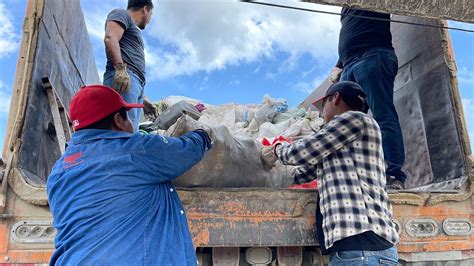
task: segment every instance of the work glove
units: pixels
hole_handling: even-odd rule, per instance
[[[337,67],[334,67],[331,72],[328,78],[330,83],[333,84],[339,81],[342,71],[342,69]]]
[[[281,135],[278,136],[274,138],[268,138],[264,137],[261,142],[263,146],[272,146],[274,147],[279,144],[288,143],[292,144],[292,141],[285,137]]]
[[[114,85],[114,89],[119,93],[128,93],[130,86],[130,77],[127,72],[126,69],[127,66],[126,63],[120,63],[122,64],[117,64],[117,66],[115,66]]]
[[[278,145],[285,143],[292,143],[292,141],[283,136],[279,136],[275,138],[273,138],[267,139],[269,138],[264,137],[261,142],[264,147],[261,150],[261,155],[262,159],[265,163],[265,167],[269,169],[276,165],[275,164],[278,159],[278,158],[275,154],[275,150]]]
[[[199,124],[198,129],[204,130],[208,135],[211,141],[211,143],[215,143],[216,139],[214,132],[214,129],[208,125],[204,123],[200,123],[200,126]]]
[[[144,107],[143,109],[145,117],[148,118],[149,121],[155,121],[158,116],[159,116],[159,112],[158,107],[145,96],[143,100]]]
[[[274,147],[272,146],[265,146],[261,148],[260,153],[262,159],[264,163],[265,168],[270,169],[274,167],[276,162],[278,159],[274,152]]]

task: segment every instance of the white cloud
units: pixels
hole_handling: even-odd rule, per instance
[[[257,6],[252,4],[222,0],[220,1],[158,1],[152,21],[145,31],[145,36],[149,37],[146,49],[146,58],[149,69],[149,78],[154,79],[164,79],[178,75],[191,74],[200,71],[208,72],[245,62],[255,62],[262,58],[272,58],[277,51],[289,54],[288,59],[285,64],[281,66],[278,72],[288,71],[292,69],[297,59],[304,55],[309,55],[317,59],[326,59],[331,57],[336,53],[338,36],[340,25],[338,16],[334,16],[293,10]],[[341,8],[304,3],[285,1],[285,4],[295,5],[322,10],[337,11]],[[152,45],[158,41],[163,45]],[[270,79],[272,74],[267,74]]]
[[[474,151],[474,99],[463,98],[462,100],[462,104],[464,108],[464,116],[466,120],[468,132],[470,138],[472,150]]]
[[[10,53],[17,51],[19,47],[19,34],[16,33],[12,22],[12,18],[9,10],[7,10],[4,4],[0,2],[0,59]]]
[[[103,41],[105,32],[105,20],[108,14],[102,13],[104,14],[91,13],[93,14],[84,16],[86,23],[87,30],[91,39],[95,52],[97,69],[99,73],[99,78],[102,83],[102,75],[105,71],[106,58],[105,55],[105,46]]]
[[[105,12],[95,13],[91,12],[85,16],[85,21],[88,32],[93,41],[102,41],[104,37],[105,31],[105,22],[107,15]]]
[[[8,113],[9,111],[10,102],[11,96],[11,91],[7,85],[2,81],[0,79],[0,114],[3,113]]]
[[[470,71],[467,67],[464,66],[458,69],[458,80],[460,84],[468,86],[474,86],[474,72]]]
[[[105,48],[103,40],[105,33],[105,23],[108,13],[114,9],[119,8],[126,8],[127,2],[123,0],[101,1],[100,8],[97,8],[97,0],[81,0],[81,5],[83,10],[86,26],[94,48],[96,63],[98,70],[100,80],[102,81],[103,76],[102,75],[105,71],[106,58],[105,53]]]
[[[307,95],[311,94],[317,87],[323,83],[328,76],[330,74],[326,73],[324,73],[322,74],[317,76],[310,82],[299,82],[294,85],[294,88],[298,91],[302,92]]]
[[[105,23],[108,13],[114,9],[121,8],[125,9],[127,5],[127,0],[100,0],[100,8],[97,7],[98,0],[81,0],[81,6],[83,10],[85,22],[90,36],[92,37],[93,41],[100,41],[103,46],[103,41],[105,30]]]
[[[272,59],[277,51],[288,55],[288,59],[282,64],[274,75],[293,70],[301,56],[311,56],[317,59],[328,59],[335,55],[340,24],[338,16],[328,15],[270,7],[265,7],[228,0],[193,0],[183,1],[155,0],[154,16],[144,32],[145,54],[148,68],[147,79],[152,80],[170,78],[181,75],[191,75],[199,71],[209,72],[242,63],[257,62],[264,58]],[[125,8],[127,0],[101,0],[101,7],[97,8],[96,0],[81,0],[87,27],[96,50],[97,62],[100,69],[105,63],[105,55],[97,53],[103,51],[104,24],[108,12],[115,8]],[[293,1],[283,1],[282,4],[302,6],[306,8],[338,12],[340,8]]]

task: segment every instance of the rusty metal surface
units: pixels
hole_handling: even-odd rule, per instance
[[[315,203],[317,195],[316,191],[281,189],[178,189],[179,194],[187,211],[187,215],[195,247],[298,246],[318,246],[315,234]],[[474,221],[471,217],[472,210],[470,199],[463,202],[447,202],[432,206],[420,206],[401,204],[393,204],[394,218],[398,220],[402,227],[401,242],[398,246],[400,257],[411,261],[413,252],[472,251],[474,235],[466,236],[449,236],[440,231],[436,237],[422,238],[410,237],[405,231],[406,222],[414,218],[430,218],[436,220],[440,226],[445,218],[464,218]],[[0,226],[0,259],[9,256],[9,263],[33,263],[48,262],[52,249],[52,245],[11,243],[9,222],[2,222]],[[11,225],[20,220],[50,220],[51,218],[47,208],[35,206],[18,198],[15,194],[11,193],[9,197],[10,206],[8,212],[14,214],[15,219],[11,221]]]
[[[26,23],[29,27],[23,30],[29,33],[33,32],[36,34],[23,34],[22,49],[31,50],[26,60],[20,59],[17,68],[17,79],[25,80],[20,84],[15,83],[12,105],[18,104],[9,115],[17,120],[12,122],[16,125],[8,128],[13,132],[9,132],[10,140],[6,145],[15,155],[12,172],[19,173],[19,178],[24,178],[27,184],[24,189],[28,193],[29,186],[39,188],[44,187],[46,179],[52,166],[60,155],[56,134],[54,130],[53,121],[46,93],[42,89],[42,77],[48,77],[56,92],[61,103],[67,108],[71,98],[82,85],[100,82],[94,59],[90,40],[88,35],[79,0],[69,1],[52,0],[48,1],[30,0],[28,6],[37,8],[32,12],[27,14],[25,21],[32,21],[36,23]],[[31,68],[28,72],[22,71],[26,64]],[[19,100],[13,104],[13,99]],[[34,42],[27,41],[34,38]],[[25,100],[18,99],[22,96]]]
[[[315,246],[317,242],[315,228],[315,203],[318,194],[314,191],[303,190],[275,189],[188,189],[179,191],[180,196],[187,211],[187,215],[195,246],[203,247],[210,246],[224,246],[228,247],[249,246]]]
[[[468,175],[466,159],[466,143],[464,131],[463,114],[458,103],[459,101],[455,67],[451,67],[455,60],[449,56],[451,52],[448,32],[440,29],[415,27],[410,25],[392,23],[393,44],[397,53],[399,64],[398,74],[395,81],[394,101],[399,115],[405,146],[406,162],[404,168],[408,175],[406,186],[414,191],[438,191],[452,192],[460,190]],[[307,107],[325,91],[329,85],[326,80],[300,105]],[[442,21],[429,19],[399,16],[395,16],[396,19],[435,25],[444,25]]]
[[[315,211],[317,196],[317,191],[281,189],[179,189],[180,196],[187,211],[187,215],[195,246],[200,247],[279,246],[318,246],[315,230]],[[435,220],[440,228],[445,219],[453,218],[474,220],[471,217],[472,209],[470,199],[459,202],[446,202],[440,203],[435,206],[419,205],[408,205],[402,202],[396,202],[393,206],[394,217],[401,225],[401,242],[398,246],[400,251],[406,255],[412,252],[434,252],[456,250],[472,250],[474,234],[466,236],[448,236],[441,229],[437,235],[432,237],[412,237],[405,231],[407,221],[416,218],[422,219],[427,218]],[[390,194],[392,198],[398,194]]]
[[[400,233],[401,241],[397,248],[402,258],[413,252],[431,252],[455,250],[460,251],[472,250],[474,246],[472,241],[473,235],[461,236],[450,236],[445,233],[442,228],[443,221],[450,218],[465,219],[472,220],[471,214],[472,210],[470,200],[465,201],[456,203],[448,202],[439,204],[435,206],[420,206],[400,205],[394,204],[393,209],[395,218],[399,221],[402,226],[401,235]],[[406,230],[406,222],[414,218],[429,218],[434,220],[439,226],[438,232],[435,236],[427,237],[414,237],[409,235]]]
[[[302,0],[305,2],[311,2],[319,4],[335,5],[340,6],[346,6],[380,12],[402,15],[407,15],[421,17],[454,20],[474,23],[474,1],[470,0],[419,0],[415,1],[411,0],[332,0]]]
[[[13,225],[21,221],[38,221],[51,222],[52,220],[51,214],[48,207],[35,205],[27,202],[14,193],[8,193],[7,198],[7,205],[5,209],[5,213],[11,214],[11,218],[7,220],[0,219],[0,263],[48,263],[52,252],[55,246],[51,243],[21,243],[13,241]]]

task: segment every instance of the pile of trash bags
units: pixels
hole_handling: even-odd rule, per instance
[[[324,124],[318,112],[301,108],[289,108],[285,99],[275,99],[266,94],[261,103],[248,105],[236,104],[210,105],[197,100],[179,96],[170,96],[156,103],[158,113],[157,117],[144,116],[147,121],[140,124],[140,130],[150,134],[161,134],[169,136],[179,136],[194,129],[201,128],[203,123],[212,128],[214,140],[213,147],[204,157],[202,161],[174,181],[175,185],[179,187],[204,187],[223,188],[260,187],[281,188],[291,186],[294,167],[277,163],[276,167],[268,170],[260,157],[260,150],[262,146],[262,140],[283,136],[293,141],[317,132]]]

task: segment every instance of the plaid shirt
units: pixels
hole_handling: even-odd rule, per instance
[[[368,231],[372,231],[393,244],[398,243],[399,238],[392,220],[391,202],[385,189],[386,183],[385,166],[381,141],[381,131],[375,120],[366,114],[359,112],[349,111],[335,117],[318,132],[293,144],[284,144],[276,146],[275,151],[278,158],[285,164],[298,166],[295,176],[295,183],[305,183],[318,178],[319,198],[320,207],[323,218],[322,223],[326,249],[329,249],[336,241]]]

